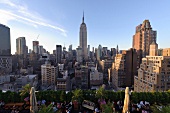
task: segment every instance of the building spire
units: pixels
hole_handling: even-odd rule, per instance
[[[82,23],[84,23],[84,10],[83,13]]]
[[[116,54],[119,54],[119,49],[117,44]]]

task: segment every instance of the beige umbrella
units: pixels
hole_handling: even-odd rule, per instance
[[[38,111],[37,102],[35,92],[35,90],[33,86],[30,91],[30,113],[34,113]]]
[[[130,105],[129,94],[129,87],[126,87],[125,92],[125,96],[123,109],[122,113],[130,113],[129,110]]]

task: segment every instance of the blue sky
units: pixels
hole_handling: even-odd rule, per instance
[[[132,37],[135,32],[135,27],[141,23],[146,19],[149,19],[154,30],[157,30],[157,41],[159,45],[159,48],[166,48],[170,47],[169,43],[170,41],[170,33],[169,35],[170,27],[170,6],[169,8],[170,0],[156,0],[158,1],[152,0],[48,0],[50,1],[44,0],[0,0],[0,23],[7,25],[11,28],[11,43],[12,53],[15,53],[16,49],[16,38],[21,36],[25,36],[29,49],[32,49],[32,42],[39,35],[38,42],[42,45],[50,52],[55,49],[56,44],[66,45],[67,49],[69,44],[73,44],[73,48],[76,48],[79,44],[79,31],[80,25],[82,21],[83,9],[85,13],[85,22],[87,26],[88,38],[88,44],[92,47],[98,47],[99,43],[100,45],[110,47],[108,48],[114,47],[118,44],[120,49],[128,49],[132,47]]]

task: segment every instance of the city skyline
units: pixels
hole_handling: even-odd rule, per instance
[[[146,19],[150,21],[153,29],[157,31],[157,43],[159,44],[159,48],[168,48],[169,35],[168,30],[169,32],[168,26],[170,25],[169,21],[170,17],[168,11],[170,8],[168,7],[169,1],[167,0],[163,2],[155,1],[152,0],[145,3],[147,1],[132,1],[128,2],[118,1],[110,1],[104,2],[100,1],[81,1],[75,0],[75,2],[67,1],[51,1],[50,3],[37,1],[31,1],[11,0],[0,0],[1,7],[0,10],[1,17],[0,18],[0,23],[6,25],[10,27],[11,33],[11,52],[13,55],[16,51],[16,39],[19,37],[25,37],[29,49],[32,49],[32,41],[36,40],[37,36],[40,35],[38,40],[40,44],[38,45],[43,45],[51,54],[53,49],[54,51],[56,45],[62,45],[66,44],[67,49],[70,44],[72,44],[74,49],[79,45],[79,26],[82,20],[83,10],[85,13],[85,21],[87,25],[87,31],[88,33],[87,38],[88,40],[87,45],[97,48],[99,44],[109,47],[116,47],[118,43],[120,50],[132,48],[132,38],[135,31],[135,27],[140,24]],[[48,8],[43,8],[46,6]]]

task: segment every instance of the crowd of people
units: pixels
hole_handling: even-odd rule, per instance
[[[74,108],[74,104],[71,102],[48,102],[47,104],[46,100],[40,100],[42,101],[38,101],[37,103],[39,107],[37,108],[41,109],[40,105],[41,106],[44,105],[49,106],[47,105],[52,104],[52,106],[54,113],[57,113],[55,112],[60,111],[62,113],[73,113]],[[150,103],[146,101],[141,101],[135,104],[130,103],[129,112],[132,113],[152,113],[152,110],[150,108]],[[1,100],[0,103],[0,113],[2,112],[3,113],[29,113],[29,110],[24,109],[26,106],[26,104],[23,105],[21,110],[14,105],[13,108],[9,109],[4,109],[5,104],[4,101]],[[113,101],[112,103],[112,107],[113,113],[122,113],[123,107],[123,103],[120,99],[119,101]],[[99,113],[103,110],[102,109],[100,105],[101,104],[107,104],[108,102],[104,100],[99,100],[101,101],[97,101],[99,102],[94,104],[96,105],[92,105],[96,107],[95,108],[93,112],[98,113]],[[82,111],[84,112],[80,112],[83,113],[91,113],[87,110]],[[96,106],[97,105],[99,106]]]

